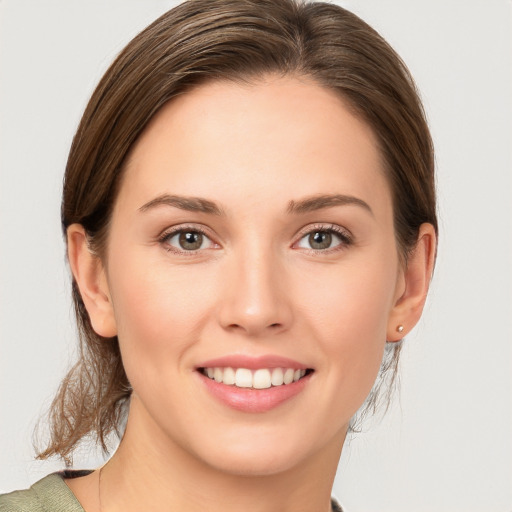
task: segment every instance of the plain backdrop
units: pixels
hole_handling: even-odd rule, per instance
[[[438,262],[431,293],[423,319],[406,341],[401,371],[401,396],[384,420],[351,439],[343,454],[334,491],[349,512],[511,512],[512,508],[512,107],[511,1],[507,0],[355,0],[340,2],[374,26],[394,46],[408,64],[420,88],[436,144],[441,231]],[[0,166],[0,492],[25,487],[44,475],[63,466],[58,462],[34,462],[31,435],[38,416],[44,411],[73,356],[75,337],[59,215],[62,176],[71,139],[90,93],[112,59],[137,32],[177,2],[157,0],[0,0]],[[101,461],[100,456],[84,449],[76,460],[76,467],[91,467]]]

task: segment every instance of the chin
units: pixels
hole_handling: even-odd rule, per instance
[[[261,450],[256,454],[243,453],[245,454],[226,452],[224,456],[213,461],[208,461],[210,466],[217,471],[235,476],[258,477],[265,477],[288,472],[301,465],[303,458],[295,454],[273,453],[270,448],[267,450]]]
[[[313,436],[311,432],[305,432],[295,428],[296,436],[287,431],[276,433],[266,432],[263,427],[261,432],[253,431],[253,436],[246,432],[240,432],[232,431],[229,437],[223,436],[216,437],[216,444],[205,443],[201,447],[197,446],[196,457],[213,469],[222,473],[240,476],[256,476],[265,477],[289,472],[302,467],[318,456],[325,456],[326,451],[333,454],[340,453],[345,433],[341,430],[333,436],[327,436],[325,431]]]

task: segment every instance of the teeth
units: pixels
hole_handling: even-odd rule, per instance
[[[253,379],[252,376],[252,372],[248,369],[240,368],[236,370],[235,377],[235,386],[240,387],[247,388],[252,387],[252,383]]]
[[[265,389],[271,387],[271,372],[267,369],[259,369],[254,372],[253,378],[253,387],[256,389]]]
[[[223,372],[222,368],[214,368],[214,375],[213,377],[216,382],[223,382]]]
[[[226,368],[224,369],[223,378],[223,383],[229,385],[233,385],[236,383],[236,379],[235,372],[232,368]]]
[[[283,370],[280,368],[276,368],[272,371],[271,380],[271,384],[274,386],[279,386],[283,384],[284,383]]]
[[[285,370],[283,380],[284,380],[284,384],[289,384],[294,381],[293,380],[294,374],[294,370],[292,369],[287,369]]]
[[[290,384],[305,376],[307,370],[303,369],[284,368],[262,369],[253,370],[242,368],[234,369],[230,367],[223,368],[221,367],[207,368],[202,370],[203,374],[217,382],[242,388],[265,389],[278,386]]]

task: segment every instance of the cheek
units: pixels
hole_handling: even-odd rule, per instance
[[[303,309],[304,316],[313,331],[312,335],[318,340],[319,351],[328,370],[328,386],[336,395],[336,389],[344,392],[337,392],[350,416],[358,409],[371,389],[378,374],[385,347],[388,317],[392,306],[396,273],[391,271],[393,264],[387,266],[374,263],[373,267],[369,266],[351,269],[336,276],[332,275],[328,285],[322,291],[317,287],[308,287],[306,305]]]
[[[345,340],[349,343],[378,337],[380,341],[384,340],[387,326],[387,322],[392,306],[396,280],[396,266],[392,263],[388,265],[374,262],[367,265],[348,266],[331,273],[328,269],[325,275],[317,277],[317,282],[324,284],[313,286],[308,282],[302,287],[303,303],[303,309],[308,315],[316,318],[318,327],[331,339]]]
[[[124,364],[129,377],[133,378],[130,373],[152,372],[151,368],[169,366],[170,361],[179,364],[181,354],[198,339],[205,323],[208,319],[207,311],[211,302],[208,283],[199,279],[191,266],[174,270],[166,261],[154,261],[149,263],[143,254],[139,257],[128,254],[118,261],[109,274],[109,278],[118,332]]]

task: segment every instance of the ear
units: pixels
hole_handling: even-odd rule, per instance
[[[436,251],[436,235],[434,227],[430,224],[426,223],[420,226],[417,244],[407,260],[406,267],[402,271],[397,284],[397,290],[394,305],[389,316],[387,332],[387,341],[392,342],[401,340],[417,323],[421,316],[426,299],[434,267]]]
[[[117,335],[117,329],[107,280],[103,265],[100,258],[90,250],[84,228],[79,224],[72,224],[67,230],[68,258],[73,275],[80,291],[81,296],[90,318],[93,329],[100,337],[112,337]]]

